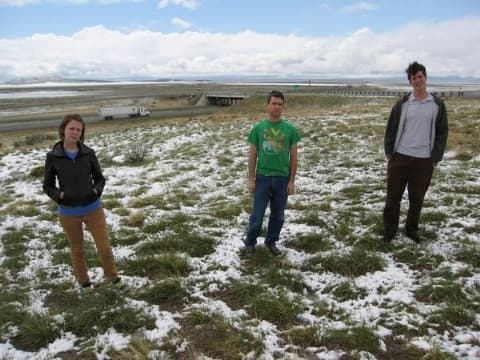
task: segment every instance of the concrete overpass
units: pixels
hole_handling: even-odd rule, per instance
[[[235,94],[206,94],[205,96],[209,105],[222,106],[229,106],[235,104],[244,99],[248,97],[247,95]]]

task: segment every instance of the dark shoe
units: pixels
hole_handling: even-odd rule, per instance
[[[267,247],[274,256],[282,255],[280,254],[282,253],[275,244],[268,244],[270,245],[266,245]]]
[[[84,293],[89,293],[93,292],[96,288],[96,284],[92,283],[92,282],[88,280],[79,283],[81,288],[81,291]]]
[[[123,291],[128,289],[126,288],[128,288],[126,284],[122,281],[120,277],[117,277],[113,279],[112,278],[111,283],[112,285],[119,290]]]
[[[405,235],[410,239],[416,242],[417,243],[421,243],[422,241],[421,237],[416,233],[410,233],[406,232]]]

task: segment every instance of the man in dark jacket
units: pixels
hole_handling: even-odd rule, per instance
[[[398,101],[391,110],[385,133],[384,143],[386,156],[388,160],[387,179],[387,190],[386,203],[383,214],[384,222],[384,241],[391,241],[395,236],[398,229],[401,198],[407,186],[408,190],[409,207],[405,228],[405,235],[418,243],[421,239],[418,234],[418,225],[424,198],[430,183],[434,167],[443,157],[446,145],[448,133],[448,123],[446,107],[443,101],[435,95],[428,92],[426,87],[427,77],[425,65],[414,62],[406,69],[409,82],[414,90]]]

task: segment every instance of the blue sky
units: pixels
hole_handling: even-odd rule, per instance
[[[69,35],[85,27],[99,25],[104,25],[110,29],[125,30],[139,28],[159,32],[184,31],[188,29],[172,23],[173,18],[181,19],[190,25],[189,30],[228,33],[236,33],[247,29],[263,33],[294,34],[304,36],[323,36],[345,34],[366,26],[375,31],[391,30],[410,22],[434,22],[480,14],[480,0],[431,0],[375,1],[255,0],[230,1],[226,0],[208,0],[169,2],[163,7],[159,7],[160,1],[117,1],[113,0],[99,1],[77,0],[68,1],[0,0],[0,37],[5,38],[25,37],[36,33],[54,33],[60,35]]]
[[[439,75],[480,76],[478,56],[470,53],[480,42],[477,28],[480,24],[480,0],[397,1],[377,0],[362,1],[292,0],[236,0],[143,0],[0,0],[0,56],[0,72],[4,78],[40,76],[146,77],[156,77],[182,74],[201,75],[221,75],[232,71],[238,74],[267,74],[300,75],[305,74],[349,76],[388,75],[403,70],[405,64],[415,58],[434,65]],[[63,51],[85,58],[84,64],[67,58]],[[122,55],[122,60],[116,59],[102,51],[102,43],[109,52]]]

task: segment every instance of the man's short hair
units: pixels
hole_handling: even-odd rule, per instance
[[[284,103],[285,99],[284,96],[282,92],[277,90],[272,90],[269,94],[267,100],[267,104],[269,104],[272,97],[274,97],[281,98]]]
[[[425,75],[423,76],[427,77],[426,68],[423,64],[421,64],[416,61],[412,62],[414,63],[409,64],[408,68],[406,70],[408,80],[410,81],[411,77],[412,76],[416,74],[416,73],[420,71]]]

